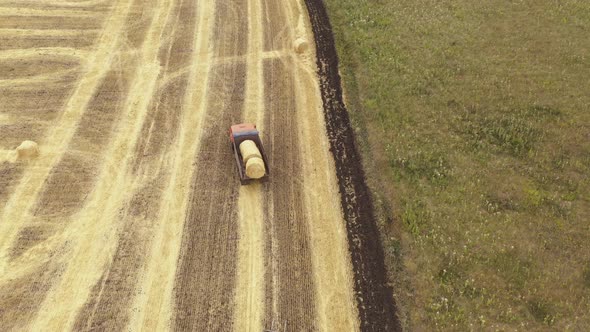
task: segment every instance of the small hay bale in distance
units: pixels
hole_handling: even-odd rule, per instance
[[[308,42],[306,39],[302,38],[297,38],[294,43],[293,45],[295,52],[300,54],[306,52],[309,46]]]
[[[16,149],[17,159],[21,160],[22,159],[29,159],[37,157],[39,154],[39,150],[38,145],[36,142],[28,140],[24,140]]]

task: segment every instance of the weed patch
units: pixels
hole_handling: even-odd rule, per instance
[[[526,111],[527,111],[527,115],[534,117],[545,117],[554,118],[558,117],[562,115],[562,112],[559,110],[549,106],[538,105],[534,105],[529,107]]]
[[[528,283],[531,276],[532,268],[531,262],[525,259],[520,258],[518,254],[512,250],[505,252],[501,252],[494,255],[486,265],[490,266],[490,268],[495,269],[498,274],[503,277],[509,289],[514,290],[521,290],[525,288]]]
[[[495,117],[485,116],[481,118],[472,119],[466,117],[463,131],[469,141],[475,150],[504,152],[519,157],[525,156],[530,153],[541,135],[541,132],[533,127],[526,121],[516,115],[510,114],[511,115],[497,116]]]
[[[516,198],[505,194],[500,194],[495,192],[486,194],[484,200],[484,207],[486,211],[493,214],[498,213],[509,211],[518,211],[520,207],[520,204]]]
[[[550,306],[546,301],[542,300],[535,299],[528,302],[528,307],[529,311],[536,321],[549,325],[553,325],[555,321],[555,317],[552,313]]]
[[[583,273],[582,280],[583,285],[588,288],[590,288],[590,263],[588,263]]]
[[[410,181],[426,180],[436,185],[442,185],[446,184],[451,173],[451,168],[445,156],[440,153],[432,152],[417,151],[419,152],[407,154],[406,156],[398,156],[393,153],[390,157],[390,165],[395,175],[399,178],[404,178]]]
[[[425,227],[430,219],[430,214],[426,208],[425,204],[419,201],[415,202],[413,201],[405,204],[405,206],[401,218],[402,222],[404,223],[411,234],[415,237],[419,237],[425,229]]]

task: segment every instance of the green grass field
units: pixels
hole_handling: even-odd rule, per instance
[[[590,327],[590,3],[586,0],[497,0],[491,1],[443,0],[326,0],[336,37],[347,100],[381,218],[384,247],[401,319],[406,330],[535,330],[584,331]]]

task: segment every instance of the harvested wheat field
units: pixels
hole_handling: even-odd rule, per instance
[[[66,330],[321,331],[394,330],[398,328],[390,291],[386,285],[383,261],[372,209],[342,97],[331,30],[321,0],[299,0],[0,0],[0,325],[4,331],[61,331]],[[242,122],[256,122],[269,159],[270,179],[241,187],[228,138],[229,125]]]

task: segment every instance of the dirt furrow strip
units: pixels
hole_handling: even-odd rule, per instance
[[[36,55],[27,57],[25,56],[21,57],[17,56],[10,59],[0,59],[0,82],[11,81],[16,81],[20,79],[28,79],[33,80],[39,77],[46,75],[64,76],[65,73],[71,74],[72,71],[79,71],[80,61],[78,59],[71,57],[43,56]],[[70,75],[75,79],[77,80],[77,75]]]
[[[166,188],[158,219],[155,223],[155,237],[147,255],[148,263],[138,284],[138,289],[132,309],[134,313],[127,329],[152,331],[169,328],[172,318],[176,315],[173,310],[173,289],[181,243],[180,239],[183,230],[190,197],[190,185],[186,182],[193,178],[195,154],[200,145],[200,140],[204,118],[206,114],[210,65],[213,49],[211,44],[212,18],[215,2],[199,0],[195,4],[198,17],[193,33],[194,41],[188,85],[183,107],[184,111],[181,120],[182,125],[174,149],[175,153],[171,162],[171,180]]]
[[[23,7],[0,7],[0,17],[7,16],[22,16],[26,17],[33,16],[49,16],[47,17],[61,16],[71,18],[75,17],[78,18],[98,18],[102,13],[81,10],[61,9],[48,10],[46,9],[35,9]]]
[[[228,319],[233,318],[236,269],[237,235],[237,202],[238,186],[235,185],[232,166],[227,160],[231,160],[231,152],[228,148],[227,130],[231,124],[237,122],[241,117],[244,100],[244,90],[246,70],[245,62],[237,62],[233,64],[214,66],[208,88],[207,105],[213,111],[208,114],[196,160],[196,169],[191,182],[191,195],[185,222],[174,290],[175,298],[175,309],[174,328],[182,330],[212,330],[231,329],[232,325]],[[216,3],[213,51],[216,57],[246,54],[247,33],[246,0],[227,0]],[[223,274],[223,278],[212,277]]]
[[[269,183],[267,205],[268,220],[267,225],[267,275],[270,280],[267,283],[267,310],[264,327],[282,330],[317,330],[316,298],[314,274],[312,262],[312,254],[304,198],[303,175],[301,171],[302,155],[298,149],[300,137],[299,126],[297,119],[298,114],[305,111],[296,95],[296,88],[299,83],[290,69],[295,64],[289,56],[265,61],[266,110],[269,115],[270,152],[272,179]],[[295,26],[285,9],[287,2],[280,6],[273,0],[265,1],[269,24],[265,39],[265,48],[270,51],[288,48],[287,54],[294,53],[290,48],[294,39]],[[292,289],[298,289],[295,294]]]
[[[174,328],[180,330],[209,331],[228,330],[232,328],[232,321],[234,306],[234,292],[236,272],[236,261],[238,229],[237,222],[237,199],[239,184],[235,176],[234,164],[227,161],[232,159],[232,153],[228,143],[227,130],[231,124],[241,119],[244,95],[244,88],[246,69],[243,64],[215,66],[212,73],[208,106],[216,111],[208,114],[196,161],[196,170],[191,181],[191,197],[187,212],[174,290],[175,296],[175,315]]]
[[[61,47],[68,47],[82,49],[86,50],[90,52],[94,50],[90,48],[95,44],[95,40],[100,36],[100,30],[88,33],[81,33],[66,35],[41,36],[29,35],[21,35],[16,38],[10,35],[11,34],[0,35],[0,51],[27,49],[49,47],[53,47],[57,45]]]
[[[358,313],[354,300],[352,267],[345,235],[345,223],[342,217],[342,210],[336,185],[337,181],[334,164],[330,162],[328,144],[322,118],[321,97],[318,90],[319,83],[315,74],[315,66],[313,62],[314,48],[293,53],[294,66],[291,66],[295,80],[299,83],[294,89],[301,111],[298,115],[298,122],[301,127],[301,142],[299,146],[300,155],[313,157],[302,159],[302,170],[306,176],[303,180],[305,205],[308,216],[307,222],[310,232],[311,251],[313,259],[314,280],[317,303],[318,328],[325,331],[340,330],[354,331],[359,329]],[[284,7],[293,39],[309,43],[313,38],[305,10],[301,1],[289,1],[288,5]]]
[[[73,79],[48,86],[36,87],[25,86],[0,88],[0,149],[6,149],[6,154],[0,154],[0,217],[7,204],[11,194],[16,187],[29,164],[25,161],[16,161],[16,156],[14,150],[23,140],[39,141],[43,136],[45,129],[61,112],[69,96],[73,91],[77,82]],[[21,58],[16,61],[26,61]],[[2,43],[0,40],[0,48]]]
[[[15,16],[0,16],[0,29],[13,29],[26,30],[30,29],[37,30],[50,30],[59,27],[59,29],[68,30],[78,30],[82,31],[87,30],[93,30],[100,29],[103,22],[99,19],[72,19],[68,17],[52,16],[26,16],[19,15]]]
[[[285,328],[285,322],[279,322],[279,306],[280,290],[279,269],[278,252],[279,248],[276,228],[276,224],[272,216],[275,216],[273,200],[273,193],[266,184],[265,189],[266,198],[264,202],[265,214],[265,221],[264,232],[265,240],[264,257],[266,269],[265,270],[265,304],[264,327],[273,330],[281,330]],[[263,60],[271,60],[277,58],[272,56],[274,54],[281,54],[281,57],[289,57],[291,52],[284,52],[281,48],[285,45],[284,40],[290,37],[285,35],[288,31],[286,28],[287,23],[282,10],[280,1],[272,0],[262,0],[262,18],[264,23],[263,40]],[[267,85],[271,83],[266,81],[269,77],[273,77],[273,66],[264,66],[262,81]],[[270,134],[267,138],[268,151],[272,145],[272,137]],[[273,112],[268,105],[264,105],[267,112]],[[265,99],[265,104],[268,104],[268,94]],[[268,122],[270,118],[268,115],[265,120]],[[270,61],[263,61],[263,63],[270,63]],[[266,94],[270,93],[267,88]],[[273,171],[272,178],[275,176]]]
[[[13,189],[16,185],[16,182],[20,177],[24,170],[24,166],[22,164],[18,164],[11,162],[14,157],[12,154],[14,153],[13,150],[5,150],[3,155],[0,161],[0,214],[2,211],[2,207],[6,201]]]
[[[41,37],[55,37],[82,36],[90,34],[100,33],[102,31],[98,28],[94,29],[78,29],[74,28],[70,29],[34,29],[4,28],[0,28],[0,36],[4,37],[15,38],[26,37],[28,38],[32,36]],[[112,36],[109,38],[118,39]],[[103,34],[104,36],[104,30],[102,30]]]
[[[98,168],[101,155],[108,146],[110,135],[116,125],[116,121],[121,115],[129,88],[129,76],[133,75],[135,71],[127,69],[113,68],[106,76],[89,103],[86,110],[80,119],[78,126],[63,158],[53,170],[40,194],[34,210],[34,215],[58,215],[62,217],[70,215],[70,208],[75,208],[75,203],[80,201],[89,194],[93,186],[91,183],[98,174],[94,171],[89,171],[87,181],[78,181],[77,176],[85,173],[84,170],[88,168]],[[123,66],[133,68],[135,61],[118,57],[114,62],[129,61]],[[52,179],[51,175],[70,172],[63,178]],[[83,191],[70,190],[77,185],[83,186]],[[71,195],[63,194],[69,191],[74,191]],[[72,161],[71,166],[67,168],[68,161]],[[80,208],[82,204],[76,206]]]
[[[99,86],[81,118],[67,151],[48,177],[34,209],[34,216],[20,232],[11,252],[12,259],[10,263],[12,274],[25,272],[24,267],[32,268],[48,259],[51,252],[65,240],[64,231],[72,220],[71,216],[79,211],[94,186],[103,159],[102,152],[106,150],[114,125],[121,114],[137,62],[137,53],[124,52],[114,58],[109,72]],[[136,0],[126,22],[126,31],[136,24],[135,15],[138,0]],[[56,48],[63,53],[70,54],[69,49]],[[49,54],[53,53],[55,49],[49,49]],[[147,30],[147,26],[143,32],[144,37]]]
[[[246,61],[252,54],[247,54],[243,55],[235,56],[220,57],[215,59],[215,64],[221,64],[237,62],[242,61]],[[290,56],[282,50],[278,50],[276,51],[266,51],[259,54],[257,52],[256,56],[261,59],[276,58]]]
[[[44,125],[32,119],[22,119],[21,121],[4,125],[0,125],[0,146],[9,149],[15,149],[24,140],[30,140],[37,141],[43,137]],[[10,160],[16,161],[19,166],[22,166],[23,169],[27,167],[29,161],[24,161],[14,160],[17,158],[11,158]]]
[[[0,88],[4,87],[27,86],[44,85],[60,83],[66,80],[71,78],[76,79],[80,70],[73,68],[75,69],[70,69],[52,73],[49,74],[37,75],[31,77],[23,78],[4,79],[0,79]]]
[[[345,227],[342,215],[342,208],[339,201],[337,182],[325,134],[324,124],[321,111],[321,103],[317,90],[317,82],[314,76],[299,66],[294,66],[294,72],[298,85],[296,89],[297,99],[301,106],[297,120],[301,128],[300,155],[313,157],[303,159],[301,172],[306,175],[303,182],[308,227],[310,231],[310,248],[313,259],[313,273],[316,297],[316,313],[318,320],[317,330],[328,331],[357,331],[359,326],[358,315],[354,300],[352,268],[345,235]]]
[[[41,88],[37,87],[28,87],[24,86],[7,88],[0,88],[0,110],[9,120],[0,124],[0,126],[4,126],[17,125],[22,122],[24,127],[33,121],[36,125],[49,124],[56,120],[61,113],[71,94],[75,89],[76,82],[74,81]],[[14,146],[9,147],[14,149]]]
[[[283,7],[287,6],[287,2],[282,0],[263,0],[264,14],[264,23],[265,27],[264,34],[264,51],[268,52],[283,49],[287,47],[290,47],[293,41],[290,37],[289,32],[289,21],[288,21]]]
[[[122,31],[121,42],[122,46],[120,51],[125,52],[134,52],[142,47],[143,43],[146,39],[146,32],[149,28],[154,12],[158,3],[157,1],[139,0],[134,0],[128,16],[128,25],[124,31]],[[165,34],[163,38],[165,38]]]
[[[57,165],[50,173],[32,211],[33,217],[21,230],[11,250],[11,266],[20,265],[29,265],[14,260],[31,248],[65,229],[72,221],[70,217],[81,209],[86,199],[92,190],[100,168],[101,155],[108,145],[109,139],[124,106],[124,100],[129,88],[129,81],[126,75],[132,75],[133,71],[113,69],[107,75],[89,105],[80,122],[66,153]],[[49,255],[53,247],[43,244],[44,255],[38,250],[28,256],[35,259]],[[53,241],[58,246],[60,241]]]
[[[145,253],[151,247],[155,224],[169,176],[171,146],[178,131],[180,114],[188,80],[186,75],[170,85],[153,103],[160,103],[159,109],[151,120],[144,122],[142,133],[147,127],[154,131],[150,140],[143,145],[143,150],[136,150],[133,162],[137,162],[135,171],[131,170],[136,178],[132,187],[130,200],[118,217],[122,230],[112,262],[95,285],[83,309],[78,315],[75,330],[124,330],[132,315],[131,309],[136,291],[137,284],[147,260]]]
[[[191,59],[183,54],[191,54],[194,28],[196,24],[196,10],[194,2],[187,0],[182,0],[175,3],[173,18],[169,20],[164,36],[170,36],[160,46],[159,58],[164,67],[158,79],[158,90],[149,107],[147,117],[134,152],[134,159],[131,168],[136,178],[132,197],[119,219],[124,225],[112,263],[99,282],[95,285],[89,300],[79,315],[75,326],[75,330],[123,330],[128,325],[138,281],[147,262],[146,251],[151,248],[154,231],[165,190],[170,177],[171,156],[174,152],[174,144],[178,137],[188,82],[188,73],[176,77],[162,88],[162,81],[167,81],[175,71],[177,66],[188,66]],[[139,7],[154,6],[150,1],[142,0],[137,2]]]
[[[3,331],[27,331],[30,323],[41,303],[34,295],[46,293],[51,286],[53,280],[58,277],[62,271],[60,266],[61,262],[57,259],[54,261],[45,263],[38,266],[27,273],[15,278],[11,279],[9,284],[3,284],[0,288],[0,319]],[[32,298],[29,294],[33,294]],[[22,299],[27,296],[28,298]]]
[[[72,236],[73,248],[66,268],[58,283],[53,287],[43,303],[36,318],[31,327],[32,330],[48,329],[53,330],[70,330],[73,326],[78,312],[87,300],[93,286],[101,277],[105,268],[110,264],[118,243],[120,230],[116,223],[118,214],[128,194],[125,188],[131,187],[135,178],[129,170],[134,149],[139,137],[160,70],[160,65],[157,52],[165,26],[174,2],[162,0],[156,11],[141,52],[141,56],[125,107],[125,115],[122,119],[116,135],[107,152],[96,186],[83,210],[77,217],[78,221],[68,229]]]
[[[236,284],[235,288],[236,292],[235,299],[236,305],[233,326],[235,331],[261,331],[263,326],[264,302],[264,243],[263,228],[264,218],[262,208],[264,204],[264,199],[261,185],[256,183],[248,186],[244,186],[239,189],[238,210],[238,231],[239,235]]]
[[[36,47],[34,48],[30,48],[14,50],[8,50],[0,51],[0,60],[20,59],[30,57],[34,58],[37,57],[42,56],[59,57],[60,59],[69,58],[77,59],[78,58],[83,60],[89,58],[90,52],[76,48],[70,47]]]
[[[238,247],[237,270],[234,321],[234,330],[239,331],[262,331],[264,308],[264,214],[263,208],[264,204],[262,185],[256,183],[249,186],[241,186],[239,190],[238,207],[238,228],[239,238]],[[262,56],[263,48],[263,33],[261,0],[248,0],[248,40],[245,106],[243,117],[243,122],[257,124],[262,139],[264,139],[264,94]]]
[[[277,266],[278,274],[273,274],[269,282],[276,279],[278,293],[273,293],[272,297],[277,303],[277,313],[270,322],[266,320],[265,325],[268,329],[273,321],[281,327],[288,326],[289,330],[293,329],[309,331],[315,329],[315,293],[312,264],[309,239],[303,195],[301,164],[301,156],[298,149],[299,144],[297,114],[300,110],[295,97],[295,82],[290,68],[294,63],[277,60],[265,60],[265,88],[267,120],[265,127],[269,133],[269,159],[272,177],[268,184],[269,197],[266,202],[273,207],[267,209],[267,241],[276,247],[275,255],[269,257]]]
[[[342,95],[341,79],[338,70],[338,59],[334,40],[326,8],[321,0],[304,0],[307,7],[316,46],[316,54],[317,72],[323,105],[325,122],[330,149],[334,161],[346,228],[354,275],[354,290],[362,331],[401,331],[401,326],[397,317],[391,289],[387,285],[387,280],[379,232],[376,223],[370,194],[366,185],[360,157],[355,145],[354,135]]]
[[[217,57],[241,56],[247,52],[247,38],[246,34],[248,30],[248,13],[247,0],[218,0],[216,3],[217,9],[215,15],[215,34],[221,37],[216,40],[215,46],[215,53]]]
[[[105,0],[88,0],[72,1],[50,0],[2,0],[0,3],[0,7],[11,6],[23,6],[38,8],[47,8],[51,9],[54,8],[75,9],[87,9],[95,11],[103,9],[109,5],[111,1]]]
[[[58,122],[47,134],[46,144],[40,147],[41,155],[25,170],[20,183],[15,189],[4,210],[0,219],[8,222],[0,222],[0,275],[4,274],[7,260],[7,253],[31,208],[36,201],[38,194],[51,170],[55,167],[60,160],[76,130],[77,125],[94,93],[101,81],[108,71],[114,52],[118,45],[118,37],[125,22],[131,1],[127,0],[121,0],[114,6],[110,18],[106,22],[104,31],[95,54],[89,59],[85,74],[68,102]]]

